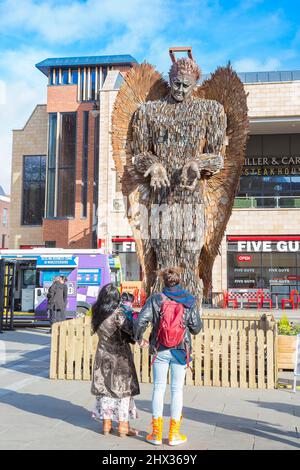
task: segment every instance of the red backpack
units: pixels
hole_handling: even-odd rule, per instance
[[[183,319],[184,315],[184,308],[183,304],[173,301],[169,299],[162,293],[163,302],[161,308],[161,314],[159,326],[157,334],[157,343],[156,347],[158,351],[159,345],[162,345],[168,348],[176,348],[179,344],[183,342],[184,337],[186,329]],[[187,367],[189,367],[190,355],[189,350],[187,346]],[[157,353],[153,358],[151,365],[153,364],[157,356]]]
[[[164,346],[168,348],[174,348],[180,344],[183,340],[185,332],[185,327],[183,323],[184,309],[183,304],[173,301],[169,299],[162,293],[163,301],[161,308],[161,316],[158,330],[157,335],[157,343]]]

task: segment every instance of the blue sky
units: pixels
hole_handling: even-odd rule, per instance
[[[205,74],[220,65],[226,64],[230,60],[237,71],[276,70],[300,69],[300,2],[295,0],[246,0],[242,1],[164,0],[143,1],[139,0],[67,0],[63,1],[47,0],[0,0],[0,155],[3,170],[0,176],[0,183],[6,191],[10,191],[11,129],[22,128],[37,103],[46,103],[46,79],[33,65],[48,57],[124,53],[132,54],[138,61],[147,60],[156,65],[159,70],[166,73],[169,67],[168,47],[174,45],[192,45],[194,56]]]

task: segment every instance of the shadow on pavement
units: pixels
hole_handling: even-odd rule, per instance
[[[300,449],[300,440],[296,430],[285,432],[278,427],[271,425],[266,422],[248,418],[243,418],[225,414],[197,409],[184,406],[183,411],[183,417],[188,420],[210,425],[214,425],[222,429],[237,432],[239,432],[281,443]],[[138,409],[151,413],[151,401],[141,400],[135,399]],[[165,404],[164,411],[164,415],[169,416],[170,414],[170,406]],[[299,439],[299,443],[291,441],[287,438]]]
[[[40,334],[37,334],[33,331],[27,331],[29,330],[22,331],[18,330],[12,331],[4,331],[4,335],[1,335],[0,339],[11,343],[32,344],[44,346],[42,345],[50,345],[51,341],[51,335],[46,333],[50,328],[47,328],[43,334],[39,331]]]
[[[19,351],[19,356],[16,360],[8,361],[1,365],[1,370],[7,369],[8,370],[13,370],[20,373],[35,376],[40,374],[41,369],[45,370],[45,366],[49,370],[50,358],[50,347],[49,346],[32,351]],[[0,381],[1,379],[1,373],[0,375]]]
[[[66,400],[60,399],[46,395],[37,395],[26,393],[19,393],[14,391],[10,391],[3,396],[1,396],[1,392],[5,389],[0,389],[0,403],[12,406],[23,411],[55,420],[61,420],[77,427],[94,432],[101,435],[102,424],[92,418],[90,411],[83,407],[72,403]],[[139,430],[139,436],[130,438],[133,439],[144,441],[147,433],[139,428],[139,426],[132,425]],[[118,427],[114,424],[114,428]],[[112,435],[116,435],[115,431]]]
[[[69,401],[45,395],[37,395],[26,393],[19,393],[14,391],[10,391],[1,397],[1,391],[5,389],[0,389],[0,403],[12,406],[23,411],[56,420],[61,420],[80,428],[100,433],[100,424],[92,419],[91,412],[82,406],[74,404]],[[294,447],[300,450],[300,439],[299,443],[289,440],[289,438],[298,439],[297,432],[290,431],[286,432],[277,427],[266,422],[248,418],[242,418],[231,415],[187,407],[184,407],[184,419],[191,421],[205,424],[214,425],[221,429],[247,434]],[[145,411],[151,416],[151,401],[135,399],[138,409]],[[136,439],[140,440],[144,440],[146,432],[142,431]],[[170,412],[170,406],[166,405],[164,414],[168,416]],[[267,403],[271,407],[275,405]]]
[[[262,401],[256,402],[249,400],[248,401],[249,403],[253,403],[262,408],[273,410],[278,412],[300,417],[300,407],[299,405],[291,404],[283,404],[279,402],[264,402]],[[299,430],[300,428],[300,418],[299,420]]]
[[[100,424],[91,417],[91,412],[84,407],[74,404],[69,401],[45,395],[36,395],[28,393],[19,393],[14,391],[10,391],[3,396],[1,396],[1,392],[5,389],[0,389],[0,403],[12,406],[23,411],[56,420],[61,420],[77,427],[90,430],[99,433]]]

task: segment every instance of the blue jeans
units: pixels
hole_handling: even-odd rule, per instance
[[[163,413],[164,397],[166,388],[168,371],[170,366],[171,376],[171,417],[177,421],[181,418],[183,403],[183,388],[186,372],[186,365],[180,364],[172,354],[170,350],[165,350],[159,352],[153,364],[154,384],[152,399],[152,414],[154,418],[162,417]]]

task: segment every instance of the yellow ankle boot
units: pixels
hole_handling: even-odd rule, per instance
[[[152,433],[147,435],[146,437],[146,441],[154,445],[161,445],[162,443],[163,423],[163,419],[164,418],[161,417],[157,418],[152,418]]]
[[[187,441],[187,437],[184,435],[180,434],[180,427],[182,420],[182,416],[179,421],[174,420],[176,419],[171,418],[170,422],[169,437],[169,445],[174,446],[178,445],[183,444]]]

